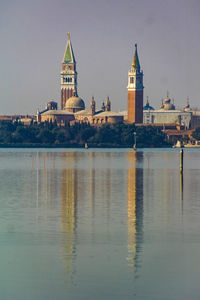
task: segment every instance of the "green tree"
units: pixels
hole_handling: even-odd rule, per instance
[[[54,134],[49,130],[45,128],[43,128],[43,130],[42,128],[37,136],[37,138],[40,143],[47,144],[51,144],[55,142],[55,134]]]
[[[192,133],[192,137],[196,139],[196,140],[200,140],[200,127],[199,127]]]

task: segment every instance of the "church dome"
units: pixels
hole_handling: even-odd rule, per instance
[[[190,104],[189,105],[189,100],[188,98],[187,103],[183,110],[187,112],[190,111],[191,111]]]
[[[65,105],[65,108],[63,109],[70,111],[76,112],[82,110],[86,109],[85,108],[85,104],[83,100],[79,97],[75,96],[71,96],[73,97],[70,97],[67,101]]]
[[[175,110],[175,108],[174,104],[171,103],[171,99],[168,97],[167,96],[164,100],[163,109],[166,110]]]
[[[153,110],[155,109],[151,106],[150,105],[148,101],[145,106],[144,105],[143,110]]]

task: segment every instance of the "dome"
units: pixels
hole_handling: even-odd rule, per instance
[[[80,110],[84,110],[85,108],[85,104],[83,100],[79,97],[75,96],[71,96],[73,97],[70,97],[67,101],[65,105],[65,108],[64,109],[69,111],[73,110],[73,112],[80,111]]]
[[[171,99],[168,97],[167,96],[164,100],[164,105],[163,103],[162,109],[167,110],[175,110],[175,108],[174,104],[171,103]]]
[[[151,106],[150,105],[148,101],[145,106],[144,105],[143,110],[153,110],[155,109]]]
[[[165,104],[161,103],[160,109],[164,109],[164,105]]]
[[[183,110],[186,111],[191,111],[190,104],[189,105],[189,100],[188,98],[187,103]]]

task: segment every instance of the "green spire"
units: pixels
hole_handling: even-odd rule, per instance
[[[70,37],[70,33],[66,34],[68,35],[67,45],[66,46],[65,53],[63,59],[63,63],[75,63],[75,59],[71,43]]]
[[[139,71],[140,71],[140,66],[137,50],[137,44],[135,44],[135,52],[134,57],[132,63],[132,67],[133,67]]]

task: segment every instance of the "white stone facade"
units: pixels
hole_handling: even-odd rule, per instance
[[[184,112],[180,110],[144,110],[143,113],[143,122],[146,124],[178,124],[184,126],[185,126],[186,129],[190,128],[192,116],[192,113],[190,112]]]

